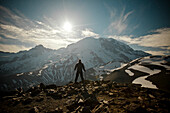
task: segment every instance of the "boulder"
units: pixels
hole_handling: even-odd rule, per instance
[[[39,86],[40,90],[45,90],[46,86],[42,83],[41,82]]]

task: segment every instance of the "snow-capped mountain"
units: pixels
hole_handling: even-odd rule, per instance
[[[111,74],[107,75],[105,79],[104,77],[104,80],[111,80],[117,82],[123,82],[128,83],[141,84],[143,88],[144,87],[164,90],[170,92],[170,87],[169,89],[170,83],[170,56],[146,56],[148,57],[139,58],[132,61],[119,68],[112,70]]]
[[[87,71],[86,75],[87,75],[88,79],[92,79],[99,72],[99,68],[102,69],[101,66],[105,66],[104,71],[106,68],[113,69],[117,67],[121,66],[122,63],[126,63],[137,58],[146,56],[150,55],[142,51],[138,51],[134,50],[127,45],[114,39],[108,38],[101,38],[97,39],[92,37],[88,37],[81,40],[68,46],[67,48],[63,48],[58,50],[54,50],[48,49],[40,45],[33,48],[28,51],[22,51],[15,54],[13,53],[5,53],[1,52],[0,55],[1,59],[0,60],[0,69],[1,79],[0,88],[3,90],[9,89],[13,89],[19,87],[27,88],[33,85],[36,85],[42,82],[48,84],[54,83],[58,85],[62,85],[67,83],[73,80],[74,76],[73,70],[74,66],[80,58],[84,64]]]

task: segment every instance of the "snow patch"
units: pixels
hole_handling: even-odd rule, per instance
[[[34,72],[29,72],[28,76],[29,75],[32,75],[33,73]]]
[[[132,69],[147,73],[148,73],[150,74],[145,76],[139,77],[132,82],[132,83],[137,84],[141,84],[143,88],[144,87],[156,89],[158,89],[155,85],[151,84],[153,83],[145,79],[150,76],[161,72],[161,70],[156,69],[152,70],[146,67],[142,66],[138,64],[137,64],[135,65],[134,65],[128,68]]]
[[[25,73],[19,73],[21,74],[17,74],[17,76],[20,76],[24,74]]]
[[[142,86],[140,87],[145,87],[155,89],[159,89],[155,86],[157,85],[153,85],[152,82],[146,80],[146,78],[149,76],[144,76],[140,77],[134,80],[132,83],[137,84],[141,84]]]
[[[127,69],[132,69],[136,70],[147,73],[151,75],[158,73],[157,71],[161,71],[156,69],[152,70],[144,66],[138,65],[140,64],[136,64],[132,66]]]
[[[134,73],[132,72],[128,69],[126,69],[125,72],[130,76],[134,76]]]

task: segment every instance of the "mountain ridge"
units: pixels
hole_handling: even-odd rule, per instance
[[[41,45],[37,46],[33,48],[28,51],[11,55],[11,56],[4,58],[1,59],[0,71],[1,75],[6,76],[11,76],[11,80],[4,79],[1,84],[1,88],[6,89],[6,85],[4,84],[8,83],[9,87],[14,88],[21,87],[24,83],[25,85],[24,87],[36,84],[43,82],[47,84],[54,83],[54,82],[58,84],[58,85],[65,84],[69,82],[74,79],[73,71],[73,67],[80,58],[84,64],[87,70],[87,74],[88,78],[94,79],[95,78],[96,70],[92,72],[88,71],[92,68],[101,66],[109,62],[113,61],[112,64],[114,67],[112,68],[119,67],[120,67],[122,63],[126,63],[130,61],[139,57],[141,57],[149,55],[149,54],[142,52],[136,51],[132,49],[127,45],[114,39],[102,38],[97,39],[90,37],[89,37],[70,45],[65,48],[54,50],[46,48]],[[5,64],[3,63],[6,62]]]

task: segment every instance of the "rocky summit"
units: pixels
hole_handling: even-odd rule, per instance
[[[33,87],[24,92],[21,87],[15,91],[5,92],[1,92],[0,105],[0,112],[3,113],[60,113],[64,112],[83,113],[105,113],[103,112],[110,113],[164,113],[168,113],[170,110],[169,106],[170,102],[169,93],[156,89],[143,88],[139,85],[135,84],[129,84],[115,83],[107,81],[85,81],[85,88],[82,82],[76,83],[70,83],[66,85],[62,86],[57,86],[52,84],[50,85],[39,84],[37,87]]]

